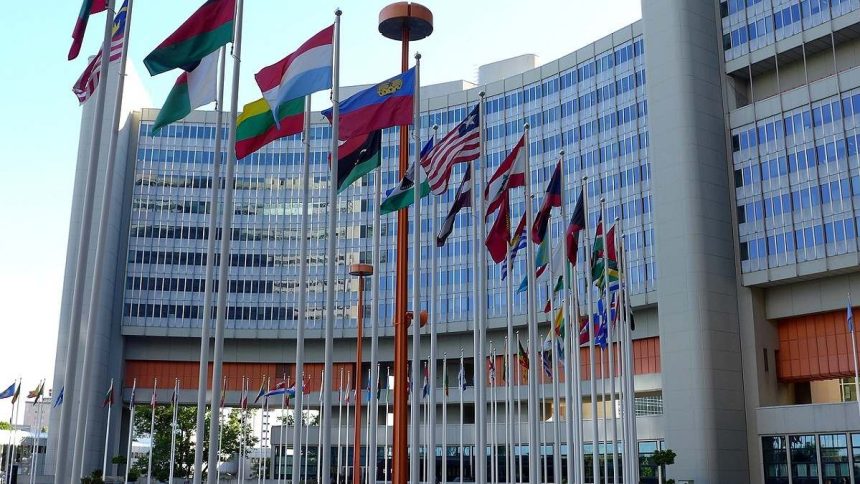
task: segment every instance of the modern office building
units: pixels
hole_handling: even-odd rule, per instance
[[[635,381],[639,447],[642,457],[662,447],[678,453],[668,477],[702,483],[765,483],[860,482],[860,424],[846,311],[850,289],[860,298],[860,212],[854,206],[860,202],[860,0],[643,0],[643,19],[556,60],[539,65],[534,56],[523,56],[482,67],[477,84],[461,81],[422,88],[420,135],[426,140],[435,124],[443,136],[474,107],[480,90],[486,91],[486,161],[476,165],[479,179],[492,172],[530,124],[532,188],[537,204],[563,148],[565,173],[564,197],[569,213],[584,182],[589,204],[587,219],[593,229],[605,198],[607,220],[618,219],[628,252],[626,280],[635,313]],[[237,405],[242,378],[249,378],[251,388],[294,372],[296,326],[306,325],[305,370],[311,381],[311,407],[321,389],[323,304],[327,284],[337,285],[335,372],[359,376],[366,388],[369,354],[360,370],[353,363],[358,312],[364,310],[366,327],[378,324],[383,376],[392,361],[395,216],[382,217],[380,260],[372,260],[375,176],[366,176],[339,196],[337,234],[326,234],[329,128],[323,117],[314,113],[311,135],[310,257],[299,261],[302,144],[298,136],[281,139],[237,164],[234,224],[226,233],[232,238],[224,368],[228,405]],[[150,130],[157,110],[130,108],[117,158],[105,272],[103,306],[97,308],[96,393],[102,394],[111,377],[129,387],[133,377],[145,398],[157,377],[161,389],[179,379],[181,403],[194,404],[196,395],[210,189],[212,162],[216,133],[214,112],[197,112],[156,135]],[[444,249],[433,248],[433,235],[451,203],[464,167],[457,167],[449,191],[434,203],[424,199],[421,224],[422,298],[439,333],[439,354],[447,353],[449,375],[457,374],[461,351],[465,356],[468,385],[463,429],[472,463],[474,435],[472,316],[478,303],[486,308],[489,341],[504,353],[506,291],[498,267],[488,263],[486,295],[473,299],[472,250],[469,213],[461,215]],[[66,362],[69,317],[87,145],[82,141],[75,183],[54,388],[62,388]],[[372,312],[372,284],[366,284],[365,308],[358,308],[358,281],[347,274],[350,263],[371,263],[379,273],[379,314]],[[382,189],[396,185],[397,129],[383,135]],[[448,437],[450,457],[459,459],[459,403],[450,398],[447,427],[433,430]],[[309,267],[308,317],[298,320],[298,276],[301,263]],[[338,237],[337,280],[325,281],[325,239]],[[120,455],[128,418],[127,412],[113,412],[111,448]],[[100,412],[90,412],[86,439],[100,442],[107,422]],[[514,297],[515,323],[526,339],[525,294]],[[101,446],[89,446],[83,470],[96,468],[101,461]],[[557,244],[567,222],[553,217],[551,239]],[[603,431],[595,438],[586,424],[585,440],[605,451]],[[46,470],[55,462],[56,433],[50,434]],[[512,275],[517,284],[525,274],[525,257],[517,259]],[[310,428],[311,466],[315,466],[317,426]],[[523,195],[515,194],[513,220],[524,211]],[[441,270],[431,276],[428,263],[435,252]],[[438,284],[440,297],[432,302],[426,297],[432,284]],[[641,482],[655,482],[645,459]],[[379,426],[377,446],[381,461],[385,426]],[[85,107],[82,140],[86,139],[91,112]],[[579,292],[587,290],[581,269],[576,277]],[[57,428],[59,412],[53,411],[49,428]],[[504,422],[490,429],[502,439]],[[442,394],[441,365],[435,390]],[[270,446],[283,444],[275,430]],[[166,403],[171,391],[162,391],[157,398]],[[589,404],[582,404],[586,419],[592,418]],[[523,439],[516,452],[529,452]]]

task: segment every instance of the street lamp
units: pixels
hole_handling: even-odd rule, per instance
[[[364,289],[364,278],[373,274],[373,267],[368,264],[351,264],[349,274],[359,278],[358,297],[357,333],[356,342],[356,365],[355,369],[356,379],[356,397],[354,401],[355,410],[354,431],[353,479],[353,484],[361,484],[361,460],[360,456],[361,442],[361,394],[359,390],[362,374],[363,324],[364,303],[363,299]]]

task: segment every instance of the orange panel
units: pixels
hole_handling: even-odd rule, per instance
[[[849,377],[854,375],[851,346],[851,336],[847,329],[846,310],[838,310],[825,313],[787,318],[778,321],[779,349],[776,353],[778,379],[785,382],[797,382]]]

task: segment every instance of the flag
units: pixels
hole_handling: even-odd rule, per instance
[[[499,166],[488,182],[484,194],[485,200],[489,202],[486,209],[485,218],[489,218],[490,214],[495,212],[502,204],[507,202],[507,192],[510,188],[521,187],[525,185],[525,165],[527,150],[524,134],[508,155]]]
[[[589,321],[589,317],[584,317],[579,319],[579,345],[587,344],[589,341],[589,327],[588,325]]]
[[[449,132],[434,148],[422,162],[422,166],[427,176],[432,192],[437,195],[443,195],[447,190],[453,165],[476,160],[480,154],[479,106],[475,106],[465,119]]]
[[[259,99],[245,105],[241,114],[237,117],[236,138],[236,153],[237,159],[242,159],[257,151],[269,143],[280,138],[302,132],[304,121],[304,99],[298,99],[282,103],[277,110],[280,121],[279,127],[275,125],[272,114],[265,99]]]
[[[227,380],[225,376],[223,383],[222,384],[220,399],[219,402],[220,407],[224,407],[226,396]]]
[[[245,389],[243,384],[242,394],[240,402],[240,406],[242,410],[244,410],[248,408],[248,392],[246,387]]]
[[[152,76],[177,68],[189,71],[193,69],[199,61],[222,46],[233,41],[234,21],[236,6],[235,0],[208,0],[196,11],[175,31],[169,36],[144,59],[144,64]]]
[[[64,386],[60,391],[57,396],[54,400],[54,403],[52,408],[56,408],[63,404],[64,398]]]
[[[850,297],[847,305],[847,309],[846,318],[849,332],[853,333],[854,331],[854,322],[852,306],[850,301]]]
[[[561,190],[561,162],[559,161],[554,171],[546,190],[546,194],[541,208],[538,212],[534,221],[531,233],[531,238],[534,243],[541,243],[546,235],[551,213],[552,207],[561,207],[562,203]]]
[[[543,370],[546,375],[549,379],[553,378],[552,364],[551,355],[551,350],[544,349],[541,353]]]
[[[11,385],[1,392],[0,393],[0,399],[2,399],[11,398],[15,393],[17,385],[17,382],[13,382]]]
[[[174,86],[170,92],[152,127],[152,133],[156,135],[162,127],[184,118],[195,109],[216,101],[216,89],[219,53],[216,51],[204,57],[196,67],[189,72],[183,71],[179,76]]]
[[[14,405],[17,401],[20,395],[21,389],[21,382],[19,378],[19,381],[15,391],[10,402]]]
[[[153,390],[151,397],[150,406],[154,408],[157,404],[157,394],[156,390]]]
[[[447,398],[449,395],[449,383],[447,367],[447,361],[446,361],[444,362],[443,363],[443,380],[444,394]]]
[[[37,403],[42,396],[44,391],[44,380],[42,380],[37,386],[36,388],[28,393],[27,398],[33,398],[34,402],[32,403]]]
[[[136,381],[133,385],[130,397],[130,406],[134,406],[135,404]]]
[[[284,395],[288,393],[286,388],[282,386],[276,386],[274,389],[266,391],[263,396],[266,398],[279,395]],[[292,395],[295,396],[295,387],[291,387]]]
[[[330,25],[322,30],[303,43],[298,49],[281,60],[260,70],[255,76],[256,81],[263,95],[270,107],[277,106],[286,101],[301,98],[316,92],[332,87],[334,26]]]
[[[107,9],[107,1],[103,0],[83,0],[73,31],[72,36],[73,41],[68,56],[68,60],[73,60],[78,57],[87,26],[90,15],[102,12]]]
[[[342,193],[349,185],[381,165],[381,148],[382,130],[376,130],[369,133],[358,135],[339,143],[338,184],[338,193]]]
[[[496,380],[496,376],[495,359],[492,355],[487,360],[488,373],[490,382],[491,385],[495,385]]]
[[[608,318],[605,306],[603,302],[603,298],[599,298],[597,302],[597,313],[594,317],[596,322],[596,330],[594,335],[595,345],[596,345],[602,348],[607,348],[607,326]]]
[[[389,127],[410,125],[413,121],[413,99],[416,86],[415,79],[415,67],[357,93],[340,103],[339,139],[347,139],[376,130]],[[330,108],[321,113],[331,121],[332,109]]]
[[[467,388],[467,384],[465,370],[464,365],[462,360],[461,358],[460,370],[459,368],[458,377],[458,384],[461,390],[462,391],[463,391]]]
[[[615,226],[613,225],[608,231],[605,237],[606,241],[606,251],[604,251],[604,236],[603,238],[604,225],[602,219],[598,223],[592,251],[592,277],[594,285],[601,289],[604,289],[604,253],[608,266],[606,274],[611,290],[614,282],[619,281],[618,265],[616,260],[615,239]]]
[[[414,203],[414,186],[416,170],[417,165],[413,162],[409,167],[405,175],[401,180],[398,186],[386,192],[386,197],[383,201],[380,208],[382,215],[397,211],[407,207]],[[430,190],[429,185],[425,179],[420,184],[420,197],[423,198],[429,194]],[[422,149],[420,155],[423,159],[432,148],[433,144],[433,139],[431,138]],[[422,170],[418,170],[418,174],[420,178],[425,178],[420,176]]]
[[[344,400],[345,404],[349,404],[351,403],[351,399],[350,395],[351,391],[351,383],[348,379],[347,386],[345,393],[345,397]]]
[[[517,356],[519,365],[525,370],[528,370],[530,365],[529,363],[529,359],[527,351],[525,350],[520,341],[518,341],[518,352]]]
[[[577,255],[579,239],[579,233],[585,228],[584,197],[584,190],[581,190],[568,226],[565,233],[567,250],[567,257],[570,263],[575,266],[577,262]]]
[[[102,51],[100,48],[98,53],[91,59],[83,72],[73,86],[73,91],[81,104],[87,101],[95,92],[98,86],[102,70],[101,61]],[[115,16],[113,22],[109,54],[109,62],[112,63],[121,59],[125,39],[125,35],[127,10],[127,0]],[[92,0],[99,2],[100,0]]]
[[[430,393],[429,378],[429,372],[428,367],[425,363],[423,371],[423,381],[422,394],[422,398],[426,398]]]
[[[548,251],[549,253],[549,240],[547,237],[539,246],[535,258],[535,278],[536,280],[545,272],[549,262]],[[516,292],[519,293],[526,291],[528,286],[528,278],[526,274],[523,278],[521,283]]]
[[[526,220],[526,214],[524,213],[520,221],[511,238],[509,251],[507,256],[510,261],[512,268],[513,266],[513,262],[521,249],[526,249],[527,241],[525,230]],[[507,263],[501,265],[501,279],[504,281],[507,276]]]
[[[451,207],[436,237],[436,243],[437,247],[443,247],[453,230],[455,220],[456,216],[462,208],[471,206],[471,164],[466,169],[464,176],[458,189]]]
[[[499,263],[505,260],[510,243],[510,205],[508,201],[508,195],[506,191],[499,206],[500,210],[496,217],[495,221],[486,237],[485,245],[492,258],[495,263]]]
[[[261,382],[261,386],[255,398],[254,402],[255,404],[259,402],[260,398],[264,397],[266,394],[267,389],[266,388],[265,380]]]
[[[114,398],[114,392],[113,381],[111,381],[111,383],[103,401],[103,407],[107,407],[112,406]]]

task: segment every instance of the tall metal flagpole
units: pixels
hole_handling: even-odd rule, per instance
[[[555,325],[555,315],[557,310],[561,310],[564,306],[556,307],[554,290],[558,275],[552,271],[554,261],[550,261],[550,284],[548,290],[549,297],[551,302],[550,323],[550,351],[553,376],[551,380],[552,390],[552,400],[553,406],[551,416],[553,420],[553,441],[552,445],[553,457],[553,477],[555,483],[561,483],[561,454],[560,450],[561,442],[560,401],[560,390],[559,381],[560,375],[559,366],[559,359],[560,355],[557,352],[557,337]],[[558,256],[564,258],[565,254],[561,252]],[[556,249],[560,251],[564,247],[560,246]],[[551,233],[545,235],[551,239]],[[562,264],[562,272],[564,269],[564,264]]]
[[[325,358],[322,391],[321,415],[328,416],[331,411],[331,397],[333,362],[333,337],[335,318],[336,275],[337,223],[338,214],[337,197],[339,131],[340,59],[340,24],[341,10],[336,8],[335,14],[331,102],[332,100],[332,134],[330,154],[331,168],[328,204],[329,210],[327,235],[326,304],[326,312],[324,332]],[[329,418],[324,418],[322,427],[321,458],[319,459],[323,470],[322,476],[322,484],[329,484],[331,480],[329,469],[331,441]]]
[[[610,386],[609,393],[610,409],[612,413],[611,424],[607,423],[608,418],[606,414],[605,405],[606,396],[604,392],[604,436],[609,441],[609,429],[607,425],[611,426],[612,449],[611,456],[607,455],[605,459],[607,470],[610,457],[613,471],[612,482],[617,482],[617,459],[616,444],[617,431],[615,415],[614,370],[611,305],[610,290],[608,244],[607,235],[610,229],[606,215],[606,203],[605,198],[600,198],[601,216],[603,221],[602,234],[603,266],[603,297],[606,322],[606,347],[608,374]],[[609,454],[608,443],[605,452]],[[608,474],[605,479],[609,482]],[[605,387],[606,382],[604,378],[603,383]]]
[[[172,411],[171,434],[170,456],[168,466],[169,464],[169,471],[168,484],[173,484],[174,478],[176,447],[176,440],[178,404],[178,395],[179,381],[177,378],[175,381],[174,391],[172,399]]]
[[[33,484],[36,484],[36,473],[38,469],[38,442],[40,437],[43,419],[44,409],[37,408],[38,398],[34,402],[34,411],[37,415],[35,432],[33,433],[34,437],[33,442],[33,449],[31,453],[32,458],[31,471],[31,477]],[[45,380],[42,380],[41,386],[44,387]]]
[[[220,172],[222,160],[221,136],[223,121],[223,107],[226,61],[226,46],[222,46],[220,50],[218,75],[216,83],[217,87],[216,110],[216,132],[212,173],[212,181],[210,197],[210,209],[208,217],[208,230],[204,290],[204,300],[203,317],[201,326],[200,357],[197,398],[196,424],[195,428],[201,433],[205,427],[205,417],[209,354],[211,339],[210,333],[214,267],[217,227],[217,219],[220,196]],[[204,449],[204,438],[195,439],[193,484],[200,484],[202,480],[202,468]]]
[[[300,268],[299,266],[298,322],[296,330],[296,340],[295,379],[297,389],[295,397],[294,410],[293,446],[292,469],[292,483],[299,483],[301,474],[302,425],[303,391],[299,391],[299,381],[304,381],[304,348],[305,328],[307,317],[308,233],[310,179],[310,136],[311,96],[305,96],[304,125],[302,137],[303,151],[302,188],[302,215],[300,225],[300,232],[301,236],[299,252]]]
[[[436,422],[437,398],[436,393],[438,346],[438,324],[441,323],[441,318],[437,317],[437,309],[439,297],[438,257],[439,249],[432,241],[429,246],[431,267],[429,278],[431,294],[427,305],[429,314],[430,336],[430,362],[429,373],[430,391],[428,403],[430,409],[428,422],[429,440],[429,447],[428,482],[435,482],[436,468],[435,450],[436,446]],[[438,197],[433,196],[431,210],[431,234],[437,234],[438,216]],[[417,179],[421,179],[417,175],[422,170],[420,163],[416,163],[415,173]],[[432,135],[435,146],[438,125],[434,125]],[[445,454],[443,446],[442,460],[443,474],[445,471]],[[416,124],[420,118],[420,111],[416,109]],[[443,426],[443,435],[447,429]],[[416,144],[416,152],[420,145]],[[415,186],[420,186],[417,180]],[[415,191],[421,191],[417,187]]]
[[[368,420],[367,448],[368,462],[367,467],[370,478],[374,483],[377,475],[377,433],[378,427],[379,359],[378,353],[379,327],[382,322],[379,311],[379,289],[380,273],[383,267],[381,260],[381,213],[380,209],[382,188],[382,169],[380,165],[374,172],[374,190],[373,251],[372,261],[375,267],[372,275],[371,306],[371,354],[370,361],[371,381],[376,383],[376,387],[371,392],[368,407],[369,411]],[[387,429],[387,411],[386,413],[386,431]],[[388,383],[386,378],[386,389]]]
[[[413,135],[414,141],[413,178],[414,213],[413,222],[413,252],[412,277],[413,281],[412,296],[412,308],[413,316],[411,325],[412,333],[412,382],[416,385],[420,377],[421,346],[420,337],[420,321],[421,241],[420,176],[420,61],[421,57],[420,53],[415,53],[415,79]],[[413,404],[411,408],[411,425],[412,429],[411,440],[411,482],[416,483],[420,481],[420,456],[419,449],[420,443],[419,432],[421,405],[417,404],[418,400],[417,396],[413,394]]]
[[[104,178],[103,192],[98,224],[98,232],[92,272],[92,284],[87,321],[87,329],[84,351],[83,369],[80,380],[82,384],[76,424],[72,481],[76,483],[82,470],[85,448],[85,431],[89,409],[94,403],[95,396],[93,392],[95,365],[95,346],[99,321],[98,308],[102,307],[101,285],[107,235],[110,209],[115,205],[111,202],[118,134],[121,112],[133,4],[133,0],[128,1],[124,38],[117,83],[117,87],[110,127],[110,134]],[[103,74],[97,99],[97,109],[104,112],[105,96],[109,74],[109,58],[113,20],[116,13],[114,2],[109,0],[106,29],[101,55],[101,67]],[[94,133],[91,149],[91,162],[95,158],[97,164],[100,152],[100,136],[102,129],[102,120],[97,119],[93,127]],[[73,307],[72,317],[82,313],[82,307],[75,312]],[[111,423],[109,418],[106,422],[106,429],[110,428]],[[76,365],[74,361],[68,359],[67,364]],[[70,343],[79,344],[78,340],[70,340]],[[82,226],[82,236],[85,229]]]
[[[343,376],[344,369],[340,368],[340,374],[338,392],[338,413],[336,457],[336,483],[340,484],[341,455],[342,456],[341,450],[342,438],[342,413],[344,397]]]
[[[636,425],[634,376],[633,355],[633,343],[630,323],[632,322],[632,316],[626,284],[622,289],[625,320],[622,330],[627,349],[624,354],[626,368],[628,369],[624,379],[626,387],[624,392],[627,397],[626,408],[629,441],[628,446],[628,459],[630,466],[629,481],[638,483],[639,475],[639,455]],[[624,239],[616,233],[617,240],[616,249],[618,251],[623,275],[628,274],[626,263],[627,258],[625,249]]]
[[[218,289],[212,383],[210,406],[211,415],[220,414],[220,396],[222,388],[223,353],[226,312],[227,306],[229,267],[233,211],[234,185],[236,158],[236,124],[241,61],[241,46],[243,22],[243,8],[244,0],[237,0],[237,6],[233,50],[233,66],[231,90],[231,107],[227,150],[228,156],[225,177],[225,186],[222,213],[222,234],[220,246],[220,261],[218,275]],[[220,447],[218,443],[218,436],[220,432],[220,420],[210,419],[208,470],[217,468]],[[217,473],[208,472],[208,484],[216,484]]]
[[[588,346],[590,377],[590,395],[592,412],[592,433],[593,437],[592,454],[593,482],[596,483],[600,481],[599,442],[597,407],[597,395],[594,339],[595,335],[592,318],[593,313],[591,268],[592,264],[589,243],[589,233],[590,217],[588,209],[588,197],[587,176],[582,178],[583,200],[583,205],[586,223],[584,229],[586,264],[584,270],[586,274],[586,289],[587,305],[586,312],[589,342]]]
[[[290,383],[289,376],[284,373],[283,378],[285,392],[282,396],[281,401],[281,409],[280,416],[281,424],[279,430],[279,445],[276,451],[272,445],[272,470],[277,469],[277,480],[278,484],[282,483],[282,476],[284,472],[284,450],[286,450],[284,429],[287,423],[285,414],[287,395],[286,391],[290,388]],[[296,390],[295,394],[297,395],[302,392],[302,385],[299,385],[298,380],[295,381]],[[275,459],[275,455],[277,455],[277,467],[274,465]]]
[[[348,480],[348,473],[346,472],[348,463],[347,457],[349,446],[349,426],[351,405],[349,404],[350,394],[352,391],[352,377],[351,373],[347,373],[347,378],[346,397],[347,401],[345,406],[346,412],[344,439],[344,443],[343,450],[338,449],[338,457],[343,453],[343,460],[338,469],[338,477],[343,470],[344,480]],[[339,477],[337,482],[340,482]],[[356,379],[356,386],[358,383]]]
[[[459,480],[460,484],[464,484],[464,455],[465,451],[463,434],[464,420],[464,383],[459,380],[465,377],[464,372],[464,353],[461,347],[460,368],[458,375],[459,401],[459,447],[458,451],[459,459]]]
[[[151,412],[150,431],[149,433],[151,442],[154,442],[155,432],[155,416],[157,401],[157,387],[158,381],[156,377],[154,381],[151,399]],[[148,454],[147,477],[147,484],[152,484],[152,472],[153,450],[153,445],[151,444]]]
[[[125,482],[129,482],[129,472],[132,466],[132,446],[134,431],[135,398],[136,388],[136,378],[134,378],[131,396],[129,424],[125,471]]]
[[[514,350],[513,307],[513,286],[512,261],[511,259],[512,247],[510,242],[507,248],[507,254],[505,260],[507,274],[505,279],[506,295],[506,363],[506,418],[508,422],[506,439],[508,443],[507,451],[508,459],[508,469],[507,474],[509,482],[513,482],[514,470],[513,447],[514,437],[513,424],[514,420],[513,397],[513,386],[509,381],[514,375],[514,359],[509,356]],[[511,242],[517,246],[520,240],[515,240]]]
[[[444,388],[442,408],[442,458],[441,481],[442,484],[447,484],[447,471],[448,467],[447,452],[448,448],[447,441],[448,428],[447,417],[448,395],[449,391],[448,384],[447,351],[443,355],[443,365],[442,369],[443,373],[443,382]],[[433,275],[437,274],[434,270]]]
[[[388,368],[386,372],[386,388],[385,416],[384,457],[384,481],[388,482],[389,478],[389,432],[388,417],[389,413],[390,391],[390,368]],[[374,287],[378,286],[378,281],[374,283]]]
[[[536,293],[534,249],[532,242],[527,241],[527,306],[529,345],[530,358],[533,360],[529,366],[529,377],[528,381],[529,395],[529,405],[527,405],[529,428],[529,482],[535,483],[540,481],[539,467],[540,463],[538,449],[538,416],[537,412],[539,367],[541,363],[537,361],[538,355],[537,347],[539,339],[536,322],[535,305]],[[524,127],[525,147],[525,180],[524,195],[526,214],[526,230],[533,226],[533,209],[531,195],[531,186],[529,146],[529,124],[525,123]]]
[[[81,458],[75,458],[69,464],[69,445],[73,453],[78,453],[77,446],[79,441],[76,434],[83,431],[83,426],[72,427],[72,414],[75,410],[75,402],[78,401],[78,414],[88,408],[86,393],[77,391],[78,351],[80,347],[80,335],[83,315],[82,311],[85,289],[91,273],[88,269],[88,260],[92,225],[94,200],[98,175],[98,166],[103,128],[106,95],[110,66],[109,58],[113,24],[114,0],[107,0],[107,8],[101,52],[101,80],[96,89],[96,102],[93,120],[81,216],[75,267],[74,285],[69,323],[68,345],[63,385],[65,398],[68,402],[59,409],[61,413],[57,452],[56,477],[74,484],[79,482],[81,471]],[[114,163],[109,159],[105,170],[112,172]],[[131,10],[130,4],[127,15],[126,30],[130,27],[129,23]],[[111,178],[105,176],[106,187],[111,185]],[[82,387],[89,382],[81,379]],[[128,29],[124,46],[128,43]],[[97,277],[93,279],[94,284],[101,278]],[[121,86],[123,76],[119,76]],[[81,435],[81,447],[84,441]]]

